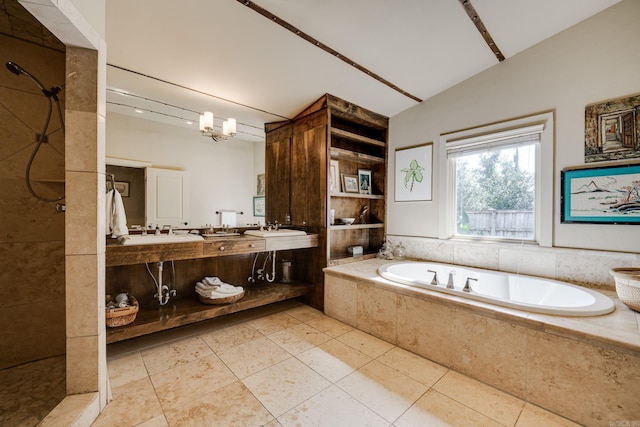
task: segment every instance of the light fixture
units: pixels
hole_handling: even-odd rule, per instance
[[[214,124],[213,126],[214,117],[212,112],[204,112],[204,114],[200,116],[199,128],[203,136],[210,137],[215,141],[218,142],[226,140],[235,136],[236,132],[236,121],[234,118],[230,118],[224,121],[222,125],[222,132],[218,132],[214,130]]]

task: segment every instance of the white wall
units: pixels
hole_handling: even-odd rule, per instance
[[[220,225],[219,216],[215,215],[216,211],[227,209],[243,211],[244,215],[237,215],[238,226],[260,221],[264,224],[264,218],[253,218],[253,197],[256,191],[256,175],[264,172],[264,144],[243,141],[235,138],[219,144],[200,135],[199,131],[167,125],[147,120],[134,118],[115,113],[108,113],[106,123],[106,156],[151,162],[154,167],[189,171],[190,178],[190,226],[199,227],[205,224]],[[259,165],[256,153],[262,151],[262,164]]]
[[[560,172],[564,167],[584,165],[584,108],[589,104],[640,93],[640,1],[626,0],[581,23],[394,117],[390,121],[390,158],[388,187],[388,234],[438,238],[439,205],[445,199],[438,189],[439,164],[433,163],[433,202],[395,203],[393,195],[394,175],[394,149],[429,142],[434,142],[434,159],[438,159],[438,141],[441,134],[548,111],[555,113],[555,164],[543,164],[543,173],[554,174],[554,206],[552,215],[545,215],[553,221],[553,246],[638,253],[640,249],[640,226],[625,225],[560,224]]]

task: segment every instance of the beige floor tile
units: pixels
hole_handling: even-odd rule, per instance
[[[270,336],[267,337],[290,353],[294,355],[298,354],[331,339],[331,337],[308,325],[303,323],[300,324],[268,335]]]
[[[266,337],[263,337],[241,344],[224,351],[217,353],[222,360],[237,377],[241,379],[292,357],[289,353],[273,342]]]
[[[325,317],[322,312],[311,307],[306,305],[300,304],[302,305],[286,310],[285,313],[286,313],[299,320],[299,321],[308,323],[310,321],[318,319]]]
[[[284,427],[276,420],[274,420],[268,423],[261,427]]]
[[[390,422],[396,419],[427,391],[428,387],[413,380],[409,377],[375,360],[339,381],[336,385]]]
[[[376,359],[380,362],[390,367],[399,371],[422,384],[430,387],[434,384],[448,372],[447,368],[443,366],[403,349],[396,347]]]
[[[310,427],[337,427],[341,426],[350,427],[359,426],[386,427],[390,424],[381,417],[335,386],[330,386],[277,419],[283,427],[301,426]]]
[[[218,352],[223,351],[235,346],[261,337],[263,335],[252,327],[246,324],[239,324],[211,332],[199,335],[202,340],[209,345],[214,352]]]
[[[316,347],[310,349],[298,355],[297,358],[333,383],[338,381],[371,361],[370,357],[335,339],[326,342]]]
[[[276,418],[308,399],[331,384],[327,380],[295,358],[291,358],[246,378],[242,381],[247,387]]]
[[[324,316],[324,317],[311,320],[305,323],[317,329],[334,338],[344,334],[353,330],[353,327],[330,317]]]
[[[501,423],[505,425],[514,425],[524,405],[523,401],[505,393],[495,388],[482,383],[454,371],[449,371],[442,379],[433,386],[433,389]]]
[[[117,387],[128,383],[137,380],[147,377],[148,373],[145,367],[141,354],[137,351],[134,352],[120,355],[108,358],[108,369],[110,382],[112,387]]]
[[[213,354],[176,367],[168,371],[161,372],[151,376],[151,380],[161,404],[165,410],[185,403],[203,394],[207,394],[237,381],[237,377],[232,373],[216,355]]]
[[[223,388],[211,393],[201,395],[187,403],[165,412],[166,417],[171,426],[216,427],[226,426],[248,427],[265,425],[274,419],[269,413],[241,382],[235,382]]]
[[[579,427],[580,425],[560,416],[528,403],[525,403],[524,408],[515,426],[516,427],[538,427],[542,426],[549,427]]]
[[[430,390],[420,399],[394,423],[394,427],[420,427],[424,426],[435,427],[466,426],[481,427],[498,427],[503,425],[482,414],[477,412],[458,402],[433,390]]]
[[[394,345],[359,330],[355,329],[354,330],[338,337],[338,340],[373,358],[376,358],[388,351],[392,349]]]
[[[162,415],[162,409],[153,387],[149,378],[147,377],[113,389],[113,399],[105,408],[93,424],[94,427],[110,426],[134,426]]]
[[[190,337],[181,340],[177,340],[172,342],[147,349],[142,350],[141,354],[149,375],[157,373],[194,360],[214,353],[199,337]]]
[[[302,323],[301,321],[285,313],[277,313],[249,321],[248,324],[264,335],[268,335],[296,325]]]
[[[160,415],[147,421],[137,425],[136,427],[169,427],[169,425],[164,415]]]

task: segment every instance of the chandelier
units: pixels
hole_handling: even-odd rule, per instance
[[[233,117],[223,121],[222,128],[222,132],[214,131],[214,117],[212,112],[204,112],[204,114],[199,116],[199,127],[202,134],[204,136],[212,138],[216,142],[220,142],[234,137],[236,133],[236,121]]]

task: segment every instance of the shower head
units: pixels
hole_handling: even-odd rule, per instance
[[[39,88],[46,96],[50,96],[47,90],[45,89],[43,84],[36,78],[19,65],[9,60],[6,64],[7,69],[18,76],[21,74],[23,74],[30,78]]]
[[[9,60],[6,64],[7,69],[18,76],[25,71],[20,66],[10,61]]]

